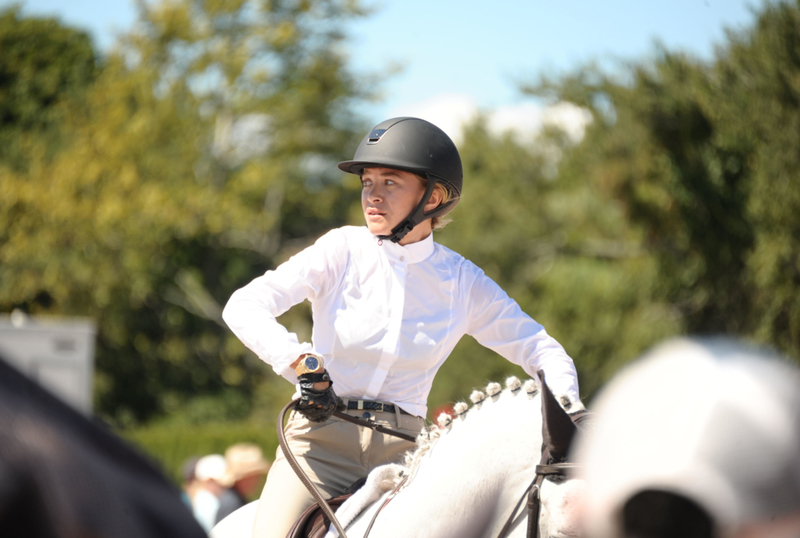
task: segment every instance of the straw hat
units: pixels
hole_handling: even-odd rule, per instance
[[[227,466],[227,470],[222,480],[223,484],[229,487],[242,478],[252,475],[261,474],[266,474],[270,467],[269,462],[264,459],[262,451],[257,445],[250,443],[238,443],[229,447],[225,452],[225,459]]]

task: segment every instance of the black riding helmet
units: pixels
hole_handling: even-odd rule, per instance
[[[353,160],[340,162],[337,166],[343,171],[361,176],[365,168],[372,167],[390,168],[414,173],[427,178],[428,184],[421,201],[409,215],[393,229],[391,235],[378,237],[398,242],[419,223],[429,218],[443,216],[452,210],[458,202],[461,195],[463,174],[460,156],[452,140],[439,128],[425,120],[409,117],[399,117],[384,121],[376,126],[360,143],[355,153]],[[429,212],[424,212],[424,206],[437,184],[442,184],[450,193],[453,199]]]

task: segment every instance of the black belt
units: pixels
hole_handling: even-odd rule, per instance
[[[376,401],[364,400],[349,400],[347,404],[347,410],[368,410],[373,411],[395,413],[396,409],[399,409],[402,414],[411,415],[401,408],[397,407],[393,404]]]

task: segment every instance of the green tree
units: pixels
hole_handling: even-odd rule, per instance
[[[681,329],[669,305],[658,301],[651,287],[656,276],[656,263],[640,246],[641,232],[629,225],[623,208],[601,189],[586,180],[583,167],[597,148],[588,138],[577,145],[558,129],[547,130],[530,143],[515,135],[497,136],[488,132],[483,119],[468,129],[460,146],[465,172],[464,197],[453,214],[454,222],[436,235],[438,240],[477,264],[518,302],[523,310],[545,326],[575,360],[583,396],[588,398],[620,365],[653,343]],[[523,371],[467,337],[460,343],[434,383],[431,401],[442,402],[465,398],[471,388],[512,375],[524,376]]]
[[[750,309],[742,314],[742,328],[757,341],[770,343],[800,360],[800,225],[800,2],[768,4],[751,31],[731,35],[729,53],[721,56],[713,74],[714,92],[717,97],[727,96],[720,111],[720,127],[727,130],[720,143],[724,149],[721,164],[745,177],[741,191],[744,225],[750,229],[751,245],[746,254],[743,275],[743,286]]]
[[[465,158],[466,194],[455,214],[456,225],[441,232],[439,239],[478,263],[554,335],[576,360],[583,394],[589,396],[623,364],[662,338],[676,334],[728,334],[772,345],[800,359],[800,162],[800,3],[793,1],[765,3],[753,27],[730,33],[711,63],[658,48],[653,57],[630,62],[614,74],[589,65],[556,80],[543,79],[522,89],[541,98],[574,103],[590,111],[593,118],[582,141],[573,147],[559,133],[547,133],[528,148],[517,139],[491,137],[479,125],[468,134],[462,148]],[[485,376],[519,372],[468,340],[445,365],[434,387],[436,397],[450,399],[457,392],[447,379],[453,377],[480,384]],[[547,155],[558,155],[557,172],[548,174]]]
[[[65,103],[80,99],[96,75],[96,60],[90,39],[85,32],[65,27],[52,18],[20,17],[20,7],[14,6],[0,11],[0,163],[20,169],[27,165],[23,155],[25,149],[36,139],[47,138],[50,145],[55,146],[58,140],[58,126],[63,118]]]
[[[595,119],[580,147],[562,166],[576,170],[599,194],[621,208],[631,231],[638,234],[640,247],[657,263],[650,286],[654,301],[669,304],[679,320],[675,327],[688,334],[727,334],[773,345],[794,357],[800,357],[799,262],[800,202],[798,174],[800,85],[800,5],[796,2],[765,3],[754,26],[737,33],[729,33],[727,43],[719,47],[713,63],[659,49],[654,59],[631,63],[624,76],[612,75],[590,67],[555,81],[544,81],[528,89],[534,93],[571,101],[592,110]]]
[[[267,368],[242,347],[220,320],[221,306],[233,290],[313,240],[326,229],[347,219],[349,203],[358,198],[357,182],[342,183],[342,174],[331,172],[362,128],[350,110],[351,100],[364,97],[345,68],[340,47],[342,21],[359,13],[355,2],[328,0],[300,2],[217,2],[184,0],[140,5],[140,22],[107,58],[102,72],[88,91],[86,108],[73,107],[68,114],[69,145],[47,160],[44,144],[30,150],[36,165],[23,174],[5,168],[0,179],[0,298],[4,311],[16,307],[32,312],[95,316],[99,323],[96,390],[98,412],[121,423],[146,419],[156,413],[179,409],[191,395],[214,394],[236,414],[243,408],[228,388],[249,396],[260,383],[274,381]],[[287,321],[302,328],[302,310],[289,316]]]

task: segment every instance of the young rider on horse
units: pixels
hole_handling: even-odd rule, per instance
[[[533,375],[540,369],[545,370],[548,384],[557,393],[579,400],[577,377],[573,361],[559,344],[488,276],[460,255],[434,242],[431,232],[458,203],[462,189],[462,163],[454,143],[441,129],[424,120],[405,117],[386,120],[375,127],[361,142],[352,161],[340,162],[339,169],[360,176],[366,228],[349,226],[331,230],[311,246],[234,293],[225,308],[222,317],[241,341],[290,382],[297,383],[301,400],[291,414],[285,431],[289,446],[312,481],[328,496],[338,495],[377,466],[397,460],[413,443],[331,417],[340,399],[351,415],[370,420],[413,436],[423,428],[433,376],[465,333]],[[261,497],[253,537],[285,537],[292,524],[314,500],[295,474],[279,449]],[[313,304],[313,344],[301,342],[276,321],[276,317],[307,298]]]

